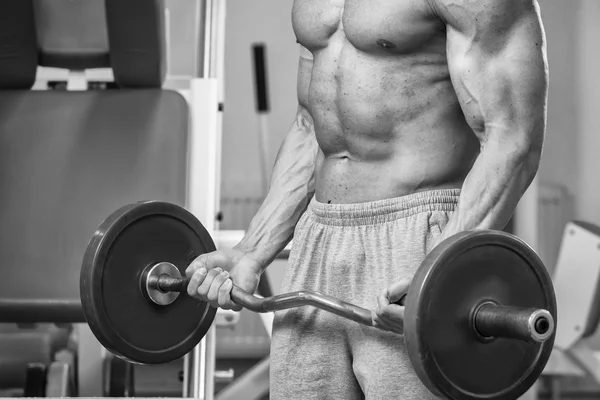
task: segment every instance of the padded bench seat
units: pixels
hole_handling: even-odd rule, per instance
[[[4,277],[0,281],[0,322],[83,322],[79,291],[80,267],[87,244],[98,225],[111,213],[128,203],[153,199],[184,205],[186,196],[187,152],[189,113],[185,99],[176,92],[158,89],[116,90],[71,92],[51,91],[0,91],[0,235],[0,260]]]

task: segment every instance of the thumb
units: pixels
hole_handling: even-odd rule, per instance
[[[216,252],[208,253],[205,260],[206,269],[211,269],[219,267],[226,271],[230,271],[234,266],[234,262],[232,258],[228,255],[222,252]]]
[[[410,281],[406,280],[402,280],[390,285],[387,289],[387,296],[391,304],[392,303],[397,303],[403,297],[407,294],[410,285]]]

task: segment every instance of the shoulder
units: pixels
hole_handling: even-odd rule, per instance
[[[476,25],[493,29],[500,29],[509,27],[519,23],[521,21],[529,19],[539,19],[540,12],[539,5],[537,0],[426,0],[433,13],[447,24],[459,28],[468,28]]]

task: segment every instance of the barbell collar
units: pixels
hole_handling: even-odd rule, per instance
[[[472,318],[473,327],[484,341],[496,338],[508,338],[542,343],[549,339],[553,334],[555,329],[555,322],[550,312],[544,309],[526,308],[498,305],[492,302],[485,302],[475,308]]]

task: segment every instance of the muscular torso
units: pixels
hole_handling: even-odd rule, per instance
[[[301,59],[301,72],[299,82],[299,101],[311,116],[320,149],[316,169],[316,197],[319,202],[350,203],[370,201],[400,196],[428,189],[460,187],[480,149],[479,141],[465,120],[451,81],[446,56],[446,27],[429,9],[428,0],[296,0],[293,9],[293,26],[299,43],[310,52]]]

